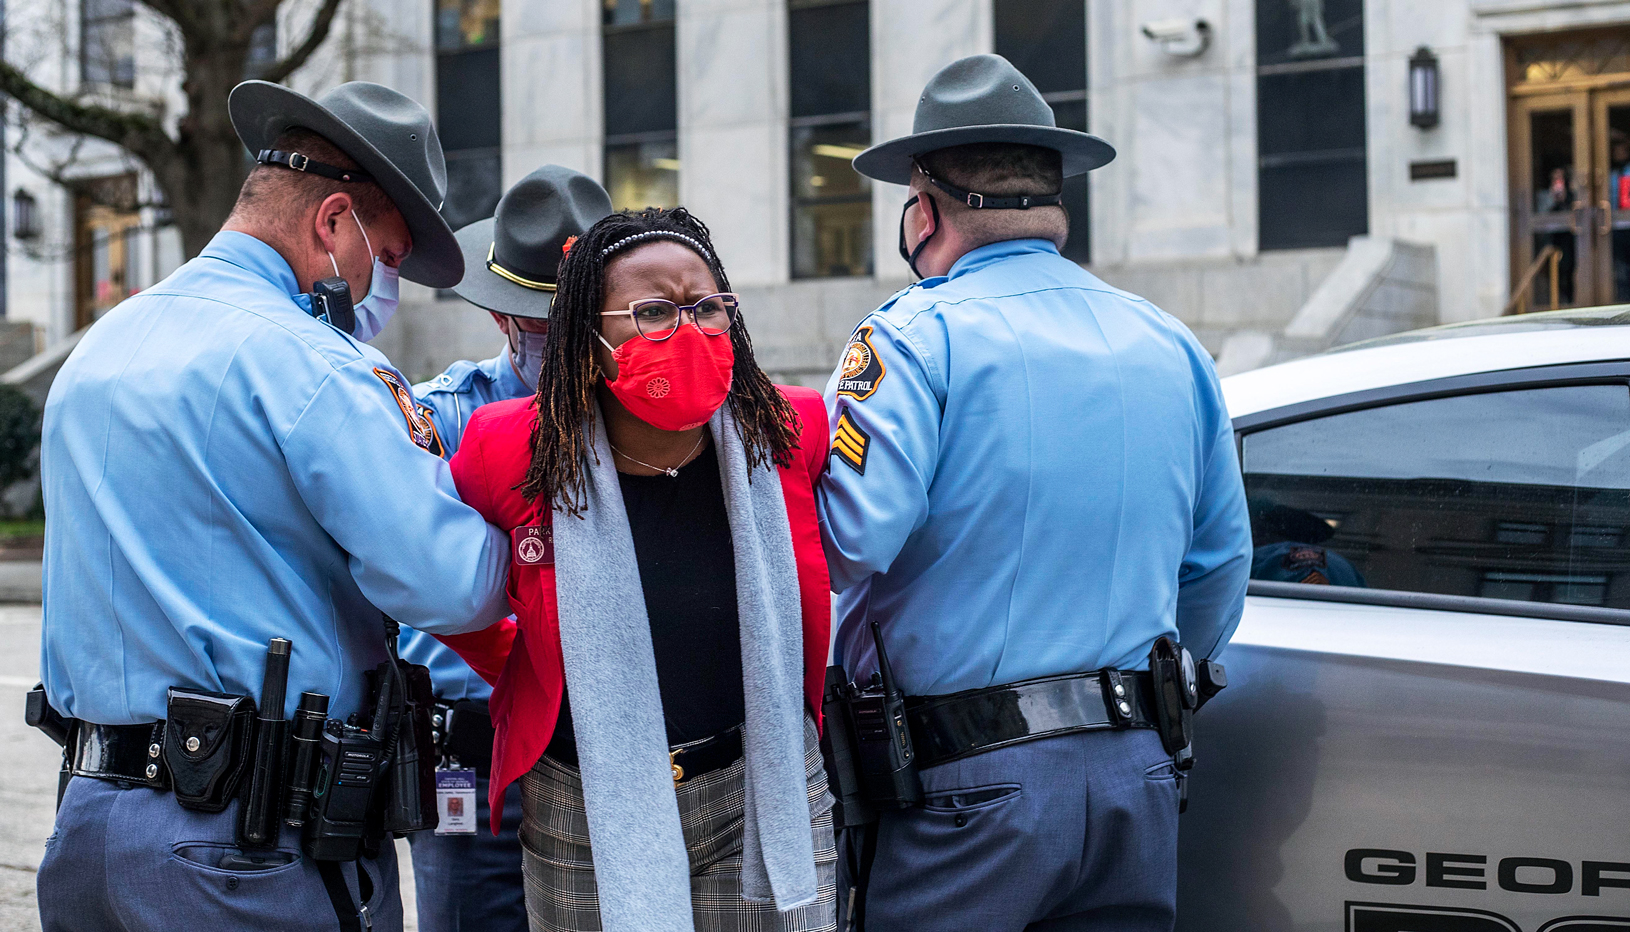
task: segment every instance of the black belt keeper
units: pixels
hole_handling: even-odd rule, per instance
[[[921,769],[1003,747],[1074,732],[1156,727],[1153,683],[1149,672],[1108,670],[1039,678],[1006,685],[937,696],[907,697],[907,719]]]

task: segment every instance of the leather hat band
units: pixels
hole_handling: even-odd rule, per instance
[[[269,149],[263,149],[258,152],[256,160],[259,164],[273,165],[297,171],[314,174],[344,182],[374,182],[374,177],[358,169],[344,169],[313,160],[300,153]]]
[[[489,246],[489,251],[485,266],[495,274],[513,283],[530,289],[547,292],[555,292],[557,288],[556,284],[531,280],[521,276],[505,268],[495,260],[495,242]]]

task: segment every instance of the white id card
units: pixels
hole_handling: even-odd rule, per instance
[[[435,773],[435,778],[439,823],[434,831],[435,835],[472,835],[477,833],[476,816],[476,771],[472,769],[438,769]]]

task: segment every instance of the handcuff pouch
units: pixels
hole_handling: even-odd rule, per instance
[[[234,796],[251,754],[256,708],[250,697],[172,687],[168,692],[163,754],[177,801],[184,808],[211,813],[223,811]]]

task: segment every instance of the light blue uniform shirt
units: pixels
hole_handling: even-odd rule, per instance
[[[476,408],[487,403],[534,395],[533,389],[521,381],[510,361],[508,345],[498,356],[479,363],[468,361],[456,361],[442,375],[414,386],[414,394],[437,429],[446,457],[450,459],[459,447],[468,419]],[[429,668],[437,697],[450,702],[463,699],[488,701],[493,689],[451,650],[431,636],[418,631],[404,630],[399,645],[401,657]]]
[[[385,659],[381,611],[423,630],[452,633],[481,629],[504,616],[509,541],[458,499],[446,462],[422,449],[429,427],[416,418],[407,383],[378,351],[307,315],[294,296],[301,290],[287,262],[272,248],[245,233],[221,232],[202,253],[162,282],[122,303],[89,329],[56,376],[45,407],[41,460],[46,512],[42,674],[52,705],[66,715],[104,724],[142,723],[164,718],[166,689],[173,685],[259,697],[267,640],[281,635],[294,641],[285,715],[306,689],[331,696],[330,715],[343,718],[360,706],[366,671]]]
[[[901,292],[862,322],[825,394],[832,415],[833,451],[816,499],[840,614],[836,650],[850,674],[877,669],[869,622],[879,621],[896,676],[909,695],[941,694],[1105,667],[1146,670],[1151,643],[1161,635],[1177,636],[1199,659],[1218,653],[1240,618],[1249,569],[1251,536],[1232,432],[1210,357],[1182,324],[1144,300],[1111,288],[1039,239],[986,245],[963,256],[944,277],[929,278]]]

